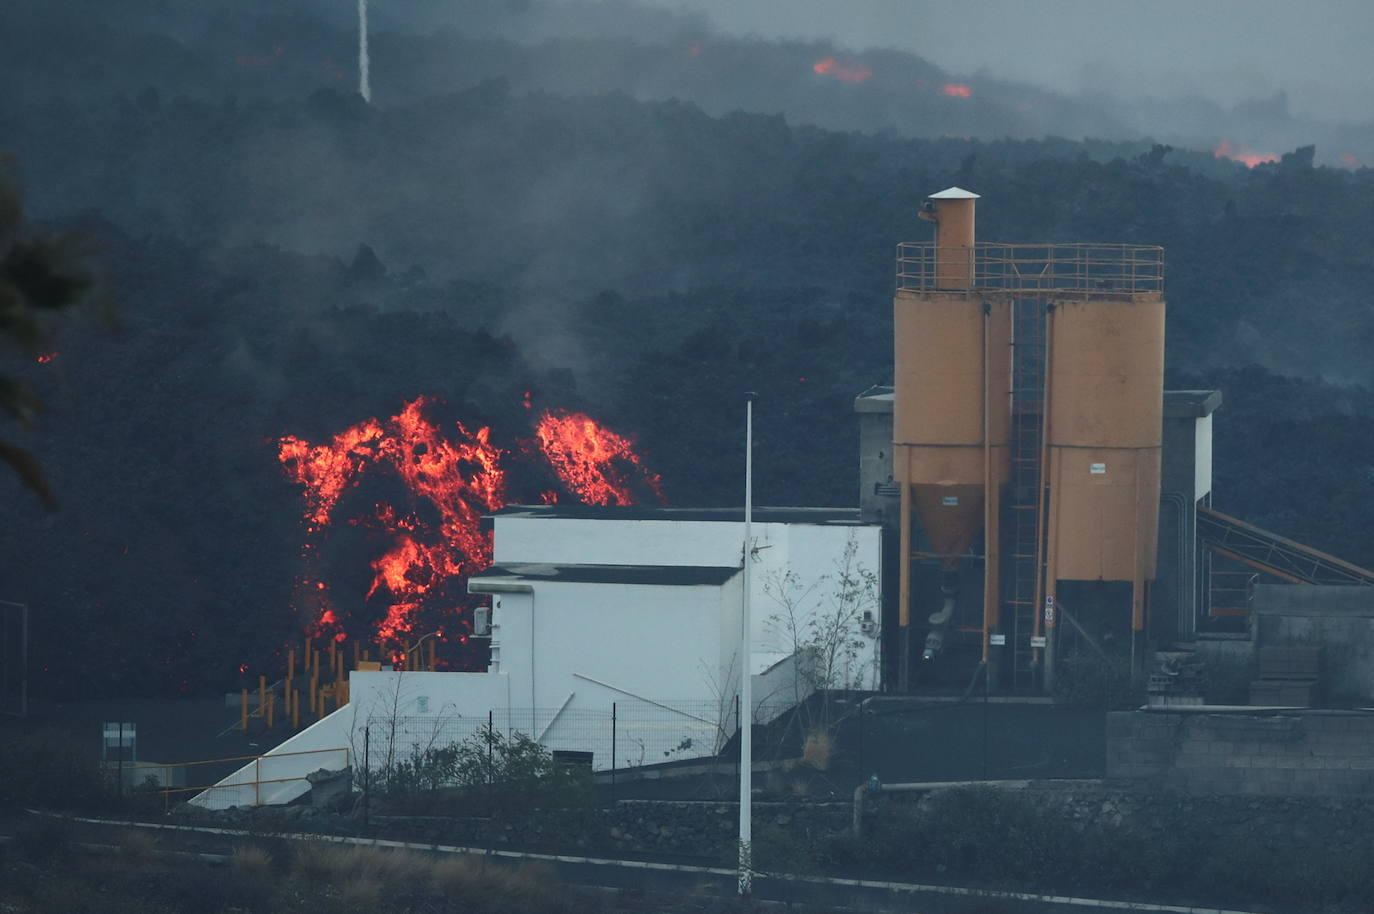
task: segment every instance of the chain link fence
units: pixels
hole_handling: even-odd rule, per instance
[[[597,771],[619,770],[678,760],[718,755],[735,731],[733,704],[723,714],[716,703],[695,701],[656,701],[628,699],[598,707],[496,709],[481,717],[444,714],[393,717],[375,714],[360,722],[353,739],[358,742],[360,728],[366,728],[366,745],[355,745],[355,758],[372,769],[393,765],[417,753],[480,739],[488,727],[508,738],[521,734],[537,741],[557,758],[584,764]]]

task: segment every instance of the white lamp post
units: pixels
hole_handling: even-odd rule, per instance
[[[752,709],[751,668],[751,584],[752,540],[752,406],[756,393],[749,391],[746,395],[746,449],[743,566],[742,586],[743,590],[740,653],[741,659],[740,710],[740,767],[738,893],[742,896],[750,896],[752,889],[751,813],[752,787]]]

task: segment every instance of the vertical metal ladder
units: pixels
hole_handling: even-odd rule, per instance
[[[1011,564],[1006,606],[1012,622],[1013,690],[1028,691],[1036,688],[1038,649],[1033,647],[1044,554],[1044,538],[1040,515],[1041,490],[1043,485],[1042,463],[1042,417],[1046,359],[1045,334],[1045,302],[1037,297],[1014,302],[1015,340],[1012,369],[1012,402],[1011,485],[1007,506],[1011,514]]]

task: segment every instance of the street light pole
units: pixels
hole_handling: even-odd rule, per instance
[[[746,393],[746,450],[742,596],[742,609],[740,653],[741,663],[740,704],[740,766],[738,892],[740,896],[749,896],[752,891],[752,823],[751,819],[752,783],[752,732],[751,639],[752,487],[752,405],[756,395],[753,391]]]

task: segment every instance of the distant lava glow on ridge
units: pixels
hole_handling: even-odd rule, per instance
[[[841,82],[851,84],[857,84],[865,82],[872,76],[873,72],[871,68],[860,62],[842,63],[832,56],[823,59],[815,63],[812,68],[813,72],[819,75],[826,76]]]
[[[1222,140],[1212,149],[1213,158],[1223,158],[1242,163],[1248,168],[1254,168],[1261,164],[1272,163],[1280,161],[1279,155],[1253,153],[1226,140]]]
[[[360,514],[352,507],[344,523],[377,531],[389,547],[371,561],[372,581],[362,601],[381,600],[385,605],[367,637],[397,646],[415,635],[423,612],[426,631],[437,621],[442,638],[463,638],[470,627],[467,610],[472,604],[463,586],[468,576],[491,565],[491,534],[481,528],[481,516],[507,504],[507,471],[514,461],[543,461],[567,492],[586,505],[634,505],[638,491],[663,503],[661,480],[644,466],[631,441],[583,414],[557,410],[541,412],[535,426],[535,438],[508,449],[494,443],[488,426],[471,431],[461,421],[446,430],[428,417],[434,403],[420,396],[387,419],[367,418],[318,445],[292,435],[277,439],[278,457],[288,478],[303,488],[306,540],[302,550],[306,568],[295,585],[295,610],[307,614],[310,637],[363,636],[358,621],[349,622],[334,600],[320,565],[319,547],[339,520],[339,507],[349,489],[359,487],[365,474],[388,474],[404,484],[404,504],[376,503]],[[547,487],[535,501],[558,502],[560,493]]]

